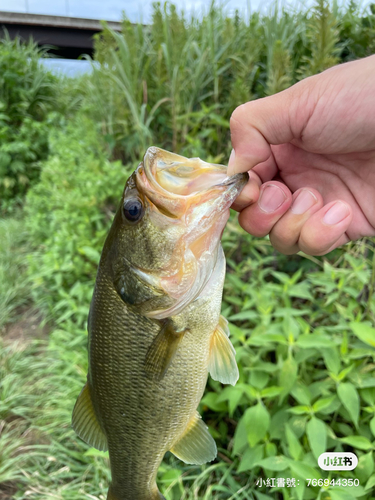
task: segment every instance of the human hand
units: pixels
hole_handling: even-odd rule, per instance
[[[230,174],[250,170],[250,180],[232,207],[240,211],[239,220],[242,227],[251,234],[260,237],[269,234],[272,245],[282,253],[291,254],[300,250],[311,255],[322,255],[347,242],[365,236],[375,236],[375,55],[367,58],[337,66],[315,76],[306,79],[279,94],[247,103],[236,108],[231,118],[231,129],[233,149],[228,168]]]

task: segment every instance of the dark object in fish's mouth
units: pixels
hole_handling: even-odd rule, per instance
[[[236,185],[241,186],[242,183],[243,187],[248,181],[249,179],[249,175],[246,171],[245,173],[239,173],[228,177],[221,183],[219,185],[224,186],[228,186]]]

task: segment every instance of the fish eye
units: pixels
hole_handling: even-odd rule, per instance
[[[144,213],[144,210],[142,202],[137,198],[131,198],[133,199],[128,199],[124,201],[123,208],[123,214],[126,219],[131,222],[138,222],[142,217]]]

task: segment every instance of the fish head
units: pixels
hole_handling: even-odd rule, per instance
[[[221,236],[229,216],[229,208],[248,180],[248,173],[227,177],[226,166],[208,163],[196,158],[189,159],[152,146],[147,151],[142,162],[127,181],[119,208],[108,239],[111,250],[112,265],[115,287],[124,301],[148,317],[162,319],[179,313],[191,302],[196,299],[210,278],[216,263]]]

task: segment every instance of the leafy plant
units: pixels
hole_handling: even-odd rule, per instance
[[[20,202],[30,185],[36,182],[39,176],[39,162],[48,156],[48,132],[50,124],[47,120],[47,115],[54,107],[54,99],[56,95],[56,87],[55,78],[40,66],[39,59],[46,52],[38,48],[32,40],[27,44],[22,43],[17,37],[13,42],[6,33],[0,44],[0,208],[5,209],[16,202]]]
[[[80,326],[86,321],[91,292],[91,287],[108,227],[121,194],[118,188],[120,180],[123,185],[128,171],[118,162],[110,163],[106,158],[95,131],[95,127],[84,117],[79,117],[61,132],[57,131],[50,138],[51,155],[44,165],[39,183],[30,190],[25,207],[25,223],[29,236],[36,245],[40,245],[40,251],[30,255],[29,266],[33,284],[31,291],[36,303],[55,309],[55,319],[58,323],[71,316],[78,315]]]

